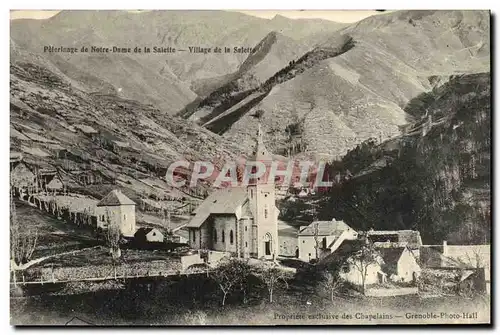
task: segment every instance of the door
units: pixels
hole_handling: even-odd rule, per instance
[[[269,233],[265,233],[267,234],[264,237],[264,254],[266,257],[272,255],[273,246],[272,245],[272,237]]]
[[[269,241],[265,242],[265,255],[271,255],[271,243],[272,242]]]

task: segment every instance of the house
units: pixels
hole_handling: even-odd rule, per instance
[[[413,230],[375,230],[371,229],[367,233],[368,238],[373,242],[375,247],[379,248],[392,247],[408,247],[415,257],[419,259],[420,252],[420,248],[422,245],[422,241],[421,236],[419,231]]]
[[[381,248],[377,249],[381,256],[383,261],[381,269],[392,281],[403,282],[413,282],[420,276],[421,269],[412,251],[407,247],[389,247],[387,248]]]
[[[308,226],[300,228],[298,234],[298,258],[304,261],[309,261],[312,259],[316,259],[316,248],[318,243],[318,256],[320,259],[335,251],[344,240],[352,240],[357,238],[358,236],[357,232],[342,221],[338,221],[334,219],[330,221],[314,221]]]
[[[278,210],[275,203],[275,187],[274,180],[264,180],[267,178],[259,178],[250,180],[247,187],[230,187],[216,190],[208,196],[194,212],[191,220],[186,226],[189,232],[189,245],[195,249],[205,249],[223,252],[228,252],[237,257],[248,258],[252,257],[257,258],[274,259],[278,254]],[[268,168],[272,162],[272,156],[265,147],[262,132],[259,124],[257,140],[253,160],[261,162]]]
[[[147,228],[143,227],[145,228],[140,228],[135,232],[134,237],[134,239],[138,244],[147,243],[157,242],[162,243],[164,240],[164,236],[162,232],[155,228]]]
[[[64,185],[61,179],[58,175],[54,175],[52,179],[46,185],[47,190],[50,192],[59,192],[63,191],[64,187]]]
[[[101,201],[97,203],[95,213],[97,217],[97,228],[106,229],[109,223],[117,225],[120,227],[120,231],[123,236],[130,237],[134,236],[136,230],[135,203],[121,192],[120,190],[113,190],[104,197]]]
[[[384,282],[386,279],[386,275],[382,270],[383,261],[379,254],[374,250],[366,259],[358,256],[362,249],[364,241],[360,239],[352,240],[344,239],[340,244],[336,250],[319,261],[318,266],[321,267],[339,268],[339,275],[342,280],[360,286],[364,285],[369,285]]]
[[[467,269],[477,271],[484,271],[485,291],[490,293],[491,271],[491,249],[489,244],[485,245],[448,245],[447,241],[443,241],[443,243],[439,245],[423,245],[420,249],[420,261],[423,267],[454,269]]]

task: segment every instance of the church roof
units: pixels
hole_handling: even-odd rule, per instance
[[[270,162],[274,159],[270,153],[265,146],[263,136],[263,132],[261,126],[259,122],[258,128],[257,139],[255,148],[253,154],[253,158],[255,161],[266,162]]]
[[[210,194],[194,212],[195,216],[190,221],[187,226],[194,228],[200,227],[211,214],[235,214],[237,208],[247,200],[248,196],[246,188],[240,187],[219,189]]]
[[[126,196],[119,190],[114,190],[107,194],[98,204],[97,202],[97,207],[104,206],[110,206],[129,205],[135,205],[135,202],[134,202]]]
[[[334,219],[330,221],[313,221],[310,225],[306,227],[302,227],[299,231],[298,236],[314,236],[316,233],[316,223],[318,226],[318,230],[317,234],[320,236],[329,236],[340,235],[343,231],[351,229],[347,224],[342,221],[338,221]]]

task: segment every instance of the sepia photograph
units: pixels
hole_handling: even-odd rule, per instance
[[[492,210],[491,11],[478,10],[10,10],[9,129],[10,149],[9,228],[9,261],[10,325],[19,326],[263,326],[491,325]]]

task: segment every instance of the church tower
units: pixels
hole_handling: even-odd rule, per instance
[[[247,188],[249,202],[253,217],[253,232],[252,250],[254,255],[258,258],[274,259],[278,254],[279,249],[278,238],[278,224],[277,220],[279,212],[275,203],[275,186],[274,179],[268,177],[273,159],[272,156],[264,145],[263,133],[259,122],[256,145],[253,155],[253,161],[263,163],[266,168],[265,174],[259,178],[251,180]]]

